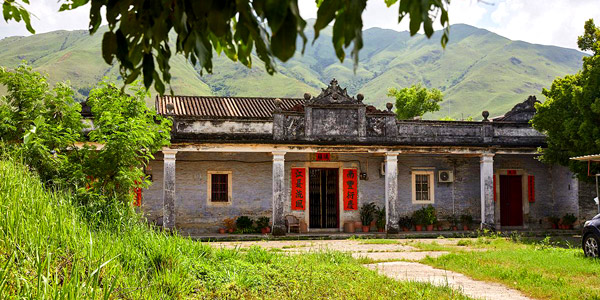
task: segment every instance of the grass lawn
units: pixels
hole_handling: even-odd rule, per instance
[[[477,239],[465,240],[459,240],[456,245],[446,245],[419,243],[413,245],[422,249],[450,250],[451,254],[433,258],[428,257],[420,262],[439,268],[451,270],[465,274],[475,279],[498,282],[519,290],[531,297],[542,299],[600,299],[600,260],[594,260],[585,258],[581,249],[565,248],[558,247],[547,240],[539,242],[522,242],[500,237],[494,238],[481,237]]]
[[[142,221],[124,214],[111,217],[110,224],[99,224],[83,217],[81,207],[76,207],[68,194],[61,192],[50,192],[23,166],[12,161],[0,161],[0,299],[22,298],[27,299],[208,299],[308,299],[323,298],[346,299],[467,299],[451,289],[419,283],[395,281],[365,268],[348,254],[337,252],[317,252],[299,255],[289,255],[260,248],[251,248],[246,251],[219,249],[175,235],[165,234],[150,228]]]

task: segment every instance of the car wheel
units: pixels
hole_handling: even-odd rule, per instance
[[[599,257],[599,242],[597,237],[591,234],[590,234],[585,237],[583,245],[584,247],[584,252],[587,257],[591,257],[595,258]]]

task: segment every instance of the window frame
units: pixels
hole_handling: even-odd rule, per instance
[[[435,204],[435,171],[411,171],[411,188],[412,194],[411,196],[412,200],[412,204]],[[423,201],[425,200],[416,200],[416,175],[427,175],[429,178],[429,200]]]
[[[231,205],[232,201],[232,171],[207,171],[207,205],[214,206],[224,206]],[[223,175],[227,175],[227,201],[212,201],[212,174]]]

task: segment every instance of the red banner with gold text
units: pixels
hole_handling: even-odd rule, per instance
[[[358,175],[357,173],[357,169],[343,169],[343,200],[344,210],[358,210],[358,202],[357,179]]]
[[[292,168],[291,171],[291,202],[292,200],[291,207],[292,210],[305,210],[306,196],[306,168]]]

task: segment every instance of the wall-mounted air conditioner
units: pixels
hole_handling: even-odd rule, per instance
[[[440,170],[438,173],[438,182],[443,183],[450,183],[454,181],[453,171],[447,170]]]

